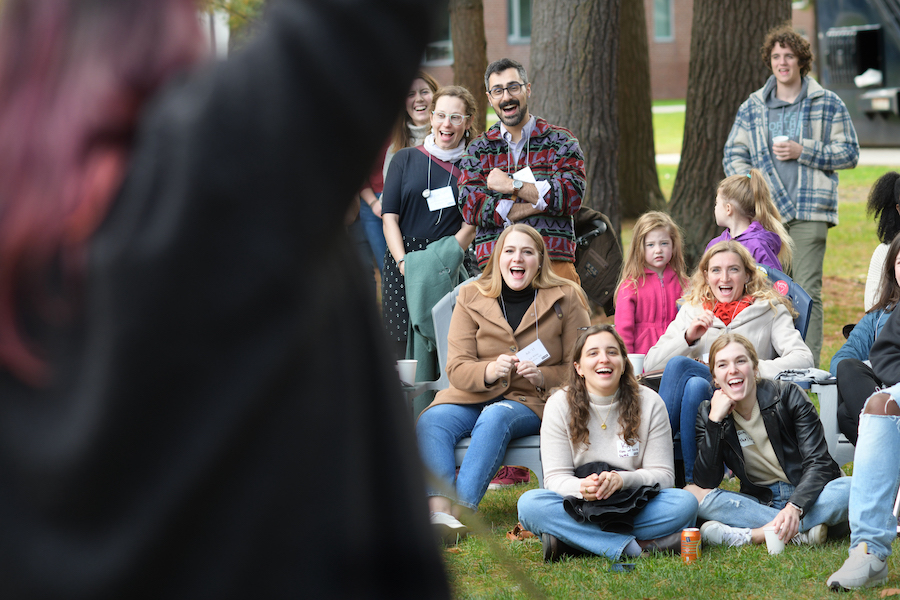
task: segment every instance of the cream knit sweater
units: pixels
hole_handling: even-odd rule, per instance
[[[557,390],[546,402],[541,429],[541,455],[543,466],[545,488],[565,496],[572,495],[580,498],[580,479],[574,476],[575,468],[587,463],[601,460],[620,472],[626,489],[658,483],[663,488],[674,487],[674,470],[673,443],[667,411],[661,397],[650,389],[641,385],[641,421],[638,431],[639,442],[632,448],[625,446],[618,422],[618,402],[615,397],[591,396],[589,431],[590,446],[573,447],[569,426],[569,409],[564,389]],[[604,420],[608,427],[604,430],[600,427]]]

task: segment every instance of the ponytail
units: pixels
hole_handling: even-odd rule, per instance
[[[780,214],[771,197],[769,187],[761,172],[752,168],[749,174],[750,188],[752,193],[755,216],[753,217],[763,228],[776,234],[781,238],[782,242],[778,257],[784,271],[789,271],[793,255],[793,240],[782,223]]]

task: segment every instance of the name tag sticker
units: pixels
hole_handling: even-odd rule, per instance
[[[744,430],[738,428],[737,432],[739,441],[741,447],[745,447],[755,445],[755,443],[750,435]]]
[[[427,200],[430,211],[435,211],[456,206],[456,200],[450,186],[447,186],[430,191],[431,192]]]
[[[634,457],[638,456],[639,452],[639,448],[640,442],[637,442],[633,445],[629,445],[622,439],[617,439],[618,453],[618,457],[623,458]]]
[[[551,356],[539,339],[519,351],[516,356],[521,361],[528,361],[533,362],[537,367],[551,357]]]

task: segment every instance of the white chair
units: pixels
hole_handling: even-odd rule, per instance
[[[417,382],[414,391],[413,397],[427,390],[436,390],[445,389],[450,385],[446,370],[449,328],[452,314],[460,288],[475,279],[471,278],[448,293],[433,307],[432,312],[435,330],[437,351],[440,371],[440,378],[431,382]],[[540,452],[540,435],[533,435],[512,440],[508,445],[502,464],[522,466],[527,468],[533,472],[537,478],[539,487],[543,487],[543,473]],[[465,437],[455,447],[455,459],[457,467],[460,466],[471,441],[471,437]]]
[[[826,382],[810,384],[810,390],[818,395],[819,403],[819,417],[823,425],[829,452],[837,464],[842,466],[848,462],[853,462],[855,448],[843,434],[839,431],[837,419],[838,393],[836,380]]]

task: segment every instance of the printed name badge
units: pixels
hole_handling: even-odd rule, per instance
[[[638,456],[640,442],[637,442],[633,445],[629,445],[622,439],[617,439],[618,453],[618,457],[623,458],[635,457]]]
[[[520,350],[516,355],[520,361],[531,361],[537,366],[550,358],[550,354],[545,348],[541,341],[539,339]]]
[[[741,447],[745,447],[755,445],[755,443],[750,435],[746,431],[742,429],[738,429],[737,432],[739,441]]]
[[[530,167],[526,166],[513,174],[513,179],[522,181],[526,183],[536,184],[537,182]]]
[[[447,186],[430,191],[431,192],[427,200],[430,211],[435,211],[456,206],[456,200],[450,186]]]

